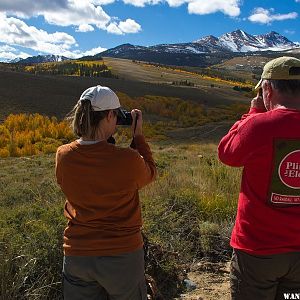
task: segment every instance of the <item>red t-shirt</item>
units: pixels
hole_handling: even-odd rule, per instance
[[[266,112],[262,112],[257,109],[250,109],[249,113],[243,116],[241,120],[235,123],[226,136],[222,138],[218,148],[219,160],[228,165],[238,167],[244,167],[238,203],[237,215],[231,238],[231,247],[240,249],[251,254],[264,255],[296,251],[300,251],[300,111],[293,109],[277,109]]]

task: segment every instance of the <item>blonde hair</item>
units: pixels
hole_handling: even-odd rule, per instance
[[[83,100],[79,100],[72,110],[67,116],[67,120],[70,121],[74,134],[80,137],[86,137],[91,139],[95,139],[96,131],[101,120],[105,118],[108,114],[109,110],[99,111],[94,111],[90,100],[84,99]]]

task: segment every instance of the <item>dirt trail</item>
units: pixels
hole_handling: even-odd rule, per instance
[[[229,277],[229,263],[217,263],[201,262],[192,266],[191,270],[188,274],[188,279],[196,284],[196,289],[181,295],[177,300],[230,300]]]

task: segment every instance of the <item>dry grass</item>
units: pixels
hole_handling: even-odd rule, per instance
[[[141,82],[146,82],[168,86],[172,85],[172,82],[177,81],[186,81],[191,82],[195,85],[192,88],[180,87],[186,91],[189,90],[194,90],[196,93],[198,89],[205,95],[202,95],[206,98],[205,94],[209,94],[213,97],[221,97],[224,99],[229,99],[239,101],[242,99],[241,94],[232,89],[233,85],[229,82],[223,82],[205,78],[194,73],[184,71],[180,69],[167,68],[163,66],[157,66],[141,62],[136,62],[126,59],[122,59],[106,57],[104,59],[105,64],[112,68],[117,75],[121,78]],[[216,87],[212,89],[212,84]]]
[[[216,144],[183,144],[171,145],[166,142],[152,145],[159,172],[157,181],[144,189],[141,193],[144,222],[144,232],[151,243],[155,243],[164,254],[157,256],[147,269],[158,281],[158,285],[165,299],[173,299],[178,291],[180,267],[204,257],[213,261],[226,261],[229,257],[229,236],[235,212],[240,170],[231,169],[224,166],[216,159]],[[64,198],[55,182],[54,175],[54,154],[23,158],[14,158],[0,159],[1,172],[0,197],[0,254],[2,263],[0,267],[0,299],[61,299],[62,232],[66,222],[63,216],[63,206]]]
[[[175,97],[183,100],[192,101],[196,103],[203,104],[208,107],[214,107],[218,105],[228,105],[232,104],[234,100],[247,103],[248,99],[240,93],[235,91],[228,87],[231,93],[224,92],[222,88],[196,88],[180,87],[129,80],[130,74],[130,69],[128,72],[128,78],[124,79],[99,78],[77,77],[72,77],[37,75],[0,70],[0,121],[4,120],[10,113],[38,113],[49,116],[56,116],[59,120],[65,117],[74,105],[83,91],[87,88],[98,84],[112,88],[115,91],[129,95],[131,97],[138,97],[148,95],[153,95],[167,97]]]

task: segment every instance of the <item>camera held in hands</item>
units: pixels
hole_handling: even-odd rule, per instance
[[[118,111],[117,120],[117,125],[124,125],[131,126],[133,121],[132,117],[131,112],[129,112],[124,109],[120,108]]]

